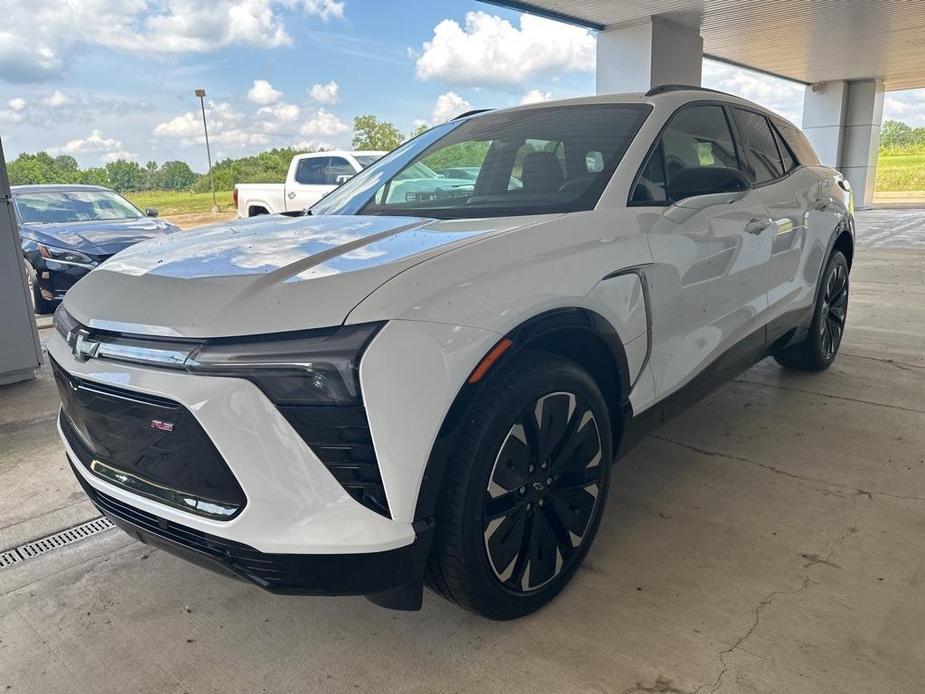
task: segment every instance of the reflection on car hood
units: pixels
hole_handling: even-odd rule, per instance
[[[258,334],[341,324],[352,308],[390,278],[421,261],[479,237],[524,226],[524,219],[439,220],[385,216],[318,216],[290,217],[274,215],[212,226],[156,239],[131,247],[94,270],[68,293],[64,306],[79,322],[98,328],[124,332],[201,337]]]
[[[23,225],[24,235],[34,238],[38,242],[76,250],[93,255],[110,256],[132,245],[149,239],[156,238],[177,230],[175,226],[164,221],[148,217],[142,217],[135,219],[88,221],[82,222],[42,224],[27,223]]]

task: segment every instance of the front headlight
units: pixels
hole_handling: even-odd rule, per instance
[[[368,323],[333,328],[250,338],[225,338],[209,340],[186,360],[186,367],[191,373],[245,378],[253,382],[277,405],[361,405],[358,376],[359,360],[366,346],[383,323]]]
[[[42,244],[38,244],[39,254],[44,258],[49,260],[89,267],[93,267],[97,265],[97,261],[88,255],[78,251],[54,247]]]
[[[170,338],[140,337],[97,331],[83,327],[60,306],[54,317],[54,326],[74,350],[78,337],[96,358],[185,371],[199,375],[244,378],[254,383],[278,406],[361,405],[359,382],[359,362],[366,347],[384,323],[379,322],[259,336],[227,338],[178,340]]]

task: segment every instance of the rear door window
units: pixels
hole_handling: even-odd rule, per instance
[[[816,153],[806,137],[799,129],[781,120],[774,119],[775,124],[784,140],[789,146],[799,164],[806,166],[819,166],[821,163]]]
[[[300,160],[297,167],[295,178],[297,183],[305,185],[322,185],[326,184],[326,169],[331,158],[329,157],[311,157]]]
[[[738,108],[734,108],[733,113],[740,134],[742,148],[745,154],[745,170],[755,183],[759,184],[771,181],[782,176],[784,169],[779,151],[767,119],[764,115]]]

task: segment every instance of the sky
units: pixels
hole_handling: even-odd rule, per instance
[[[139,161],[182,159],[200,172],[207,168],[196,88],[205,88],[213,158],[237,157],[278,146],[350,147],[353,116],[369,113],[393,123],[406,133],[423,123],[436,124],[471,108],[489,108],[593,94],[595,37],[591,31],[469,0],[85,0],[64,3],[60,0],[0,0],[0,133],[7,158],[40,150],[73,156],[84,166],[96,166],[121,158]],[[801,123],[803,85],[705,60],[703,85],[742,95]],[[925,126],[925,90],[888,93],[884,117]]]

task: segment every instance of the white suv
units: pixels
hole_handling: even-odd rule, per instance
[[[466,115],[414,138],[350,180],[300,217],[269,216],[177,234],[134,246],[94,270],[68,293],[47,346],[62,394],[61,433],[76,476],[101,510],[133,535],[279,593],[364,594],[380,605],[419,608],[423,580],[448,598],[491,618],[515,618],[539,608],[564,587],[588,551],[604,510],[612,461],[627,451],[642,431],[768,354],[787,367],[824,370],[836,356],[845,321],[854,238],[851,194],[841,174],[822,166],[799,130],[773,113],[736,97],[697,88],[661,87],[646,94],[602,96]],[[425,169],[451,172],[452,186],[437,187]]]

